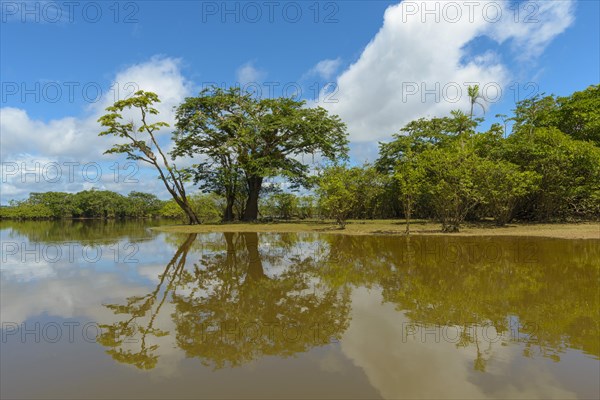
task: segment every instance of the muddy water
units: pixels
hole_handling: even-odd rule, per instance
[[[140,223],[37,223],[2,223],[0,318],[2,324],[0,390],[2,398],[460,398],[598,398],[600,369],[599,296],[600,241],[529,238],[346,236],[311,234],[222,233],[190,235],[156,234]]]

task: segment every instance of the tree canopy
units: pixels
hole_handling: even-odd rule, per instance
[[[203,90],[198,97],[187,98],[177,109],[177,130],[175,134],[175,145],[174,156],[184,155],[206,159],[198,164],[197,180],[224,193],[228,200],[228,210],[232,207],[235,194],[240,188],[239,182],[243,182],[241,190],[246,190],[247,196],[243,219],[249,221],[256,220],[258,216],[258,201],[265,177],[283,177],[296,186],[310,186],[310,166],[302,161],[303,156],[319,156],[329,160],[335,160],[346,157],[348,143],[345,124],[336,116],[332,116],[322,107],[311,108],[305,107],[305,102],[287,98],[257,99],[237,88],[225,90],[217,87]],[[232,212],[227,211],[224,219],[231,219]]]

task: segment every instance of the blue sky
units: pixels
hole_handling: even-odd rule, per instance
[[[126,193],[133,189],[153,191],[165,195],[152,171],[142,168],[135,172],[139,182],[126,185],[110,179],[115,163],[124,168],[126,160],[101,155],[110,140],[96,137],[99,128],[95,121],[109,103],[137,88],[156,91],[163,99],[163,120],[172,121],[172,107],[210,82],[226,85],[260,85],[263,96],[296,94],[341,116],[347,122],[352,146],[352,161],[358,163],[376,158],[377,141],[386,141],[408,121],[423,116],[445,115],[452,109],[466,107],[466,84],[476,81],[487,90],[486,125],[492,122],[496,113],[509,113],[515,101],[537,91],[565,95],[600,81],[599,1],[524,1],[520,2],[494,1],[457,2],[323,1],[228,2],[192,1],[84,2],[1,2],[0,68],[2,85],[1,102],[2,204],[11,198],[22,198],[32,191],[55,190],[75,191],[94,186]],[[104,176],[100,180],[82,179],[78,173],[69,181],[64,163],[98,163]],[[39,171],[52,162],[63,167],[61,180],[32,174],[23,178],[21,165]],[[170,133],[164,132],[163,140],[166,144]]]

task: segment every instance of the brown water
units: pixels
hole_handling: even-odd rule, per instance
[[[0,312],[2,335],[0,358],[0,393],[2,398],[543,398],[598,398],[600,369],[599,290],[600,240],[567,240],[532,238],[346,236],[311,234],[222,233],[191,235],[156,234],[140,223],[42,223],[1,223],[2,254]]]

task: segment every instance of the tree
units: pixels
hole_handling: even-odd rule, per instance
[[[447,232],[458,232],[461,224],[471,210],[480,203],[483,197],[479,189],[477,180],[480,175],[477,172],[483,160],[477,156],[470,145],[464,148],[461,141],[456,141],[453,146],[431,149],[424,152],[420,156],[426,172],[426,179],[425,190],[430,196],[432,206],[437,217],[442,224],[442,231]]]
[[[188,98],[177,110],[177,126],[175,155],[207,155],[211,160],[207,165],[208,171],[218,171],[218,181],[210,174],[204,174],[205,178],[220,186],[223,180],[237,180],[241,172],[246,184],[247,198],[243,219],[247,221],[255,221],[258,215],[258,201],[265,178],[279,176],[286,178],[295,186],[310,186],[310,167],[299,160],[302,156],[320,154],[326,159],[332,160],[347,157],[347,141],[344,123],[336,116],[330,116],[324,108],[304,108],[305,102],[287,98],[257,99],[237,88],[228,89],[212,88],[202,91],[198,97]]]
[[[268,212],[269,216],[288,220],[292,218],[293,216],[298,214],[299,200],[297,196],[292,193],[285,193],[281,192],[279,193],[275,193],[268,197],[264,207]]]
[[[247,192],[246,182],[239,164],[240,146],[240,136],[244,130],[249,127],[255,102],[249,94],[243,94],[239,88],[231,88],[227,90],[216,87],[204,89],[198,97],[187,98],[177,109],[176,117],[177,121],[174,137],[176,146],[172,152],[173,157],[187,156],[194,157],[199,156],[206,158],[195,165],[194,178],[195,182],[200,184],[201,190],[211,191],[224,196],[226,200],[226,205],[223,217],[223,221],[233,221],[236,199],[241,192]]]
[[[423,206],[428,206],[441,222],[444,231],[456,231],[469,212],[475,207],[480,196],[476,189],[473,173],[479,159],[473,149],[473,137],[480,118],[471,118],[460,111],[453,111],[449,117],[416,120],[409,123],[395,136],[393,142],[380,144],[380,156],[375,165],[381,171],[393,176],[397,187],[397,195],[404,210],[404,216],[410,218],[418,196],[427,201]]]
[[[520,129],[508,137],[506,146],[505,155],[506,160],[520,166],[522,170],[535,172],[541,175],[539,189],[531,194],[521,212],[520,218],[540,220],[565,219],[569,217],[590,217],[599,214],[600,184],[600,148],[589,142],[576,140],[555,128],[546,128]]]
[[[539,94],[530,98],[517,102],[515,109],[513,110],[514,116],[509,119],[515,122],[512,129],[514,133],[519,131],[532,133],[535,128],[557,126],[557,117],[558,105],[554,96],[544,96],[544,94]]]
[[[199,224],[198,218],[191,207],[186,194],[184,183],[190,176],[184,172],[177,169],[175,165],[171,165],[158,143],[155,133],[162,128],[170,126],[164,122],[157,122],[151,123],[147,120],[150,116],[158,114],[158,110],[152,106],[160,101],[155,93],[142,91],[138,91],[130,98],[117,101],[111,106],[106,108],[107,113],[98,120],[106,130],[101,132],[99,136],[111,135],[119,138],[126,139],[127,143],[114,144],[105,154],[127,154],[128,159],[143,161],[155,167],[158,172],[163,183],[175,201],[182,209],[188,218],[189,224]],[[133,122],[123,123],[122,111],[131,109],[139,110],[141,117],[141,126],[137,129]],[[159,158],[155,155],[154,150],[158,152]],[[140,137],[147,135],[147,139]]]
[[[411,136],[410,147],[412,152],[417,154],[429,149],[446,146],[454,142],[457,137],[470,137],[474,132],[481,118],[470,118],[460,111],[452,111],[449,117],[434,118],[428,119],[423,118],[410,122],[400,130],[400,132],[392,135],[393,141],[386,143],[379,143],[379,157],[374,164],[378,171],[392,174],[397,164],[402,158],[407,147],[407,144],[403,136]]]
[[[127,201],[125,197],[115,192],[93,189],[86,191],[79,192],[74,195],[75,213],[73,215],[77,217],[90,218],[111,219],[116,218],[122,218],[126,216],[127,208]]]
[[[24,219],[49,219],[54,217],[53,212],[50,208],[43,204],[33,204],[27,201],[22,201],[20,202],[14,202],[8,207],[0,206],[0,219],[15,219],[19,220]]]
[[[359,178],[361,171],[359,167],[350,168],[340,165],[334,165],[326,168],[320,174],[316,191],[319,197],[319,205],[325,216],[335,219],[339,226],[344,230],[347,220],[356,206],[358,202],[357,194],[359,190]]]
[[[598,111],[600,107],[600,85],[592,85],[586,89],[564,97],[537,95],[531,98],[518,102],[514,111],[514,117],[510,119],[515,122],[513,132],[521,131],[525,129],[531,133],[534,128],[546,128],[555,127],[575,139],[585,141],[590,141],[596,145],[600,145],[600,115]]]
[[[410,220],[412,216],[416,200],[423,190],[423,181],[425,177],[425,170],[419,161],[418,154],[413,149],[414,138],[410,136],[397,137],[397,141],[404,144],[403,156],[398,162],[395,169],[394,178],[398,183],[401,201],[403,206],[406,223],[406,235],[410,234]]]
[[[373,219],[382,207],[382,196],[385,191],[386,181],[386,177],[382,174],[371,164],[366,163],[359,167],[355,167],[353,173],[356,183],[356,190],[355,192],[356,202],[351,214],[353,218],[366,219]]]
[[[192,208],[201,223],[216,223],[220,221],[222,217],[223,203],[223,199],[215,194],[210,194],[196,193],[188,196]],[[162,207],[160,211],[160,215],[167,218],[185,219],[185,215],[181,209],[175,202],[174,200],[168,200]]]
[[[303,196],[298,196],[298,205],[299,217],[302,219],[313,218],[315,214],[315,200],[314,196],[310,195]]]
[[[585,90],[573,93],[571,96],[563,97],[558,97],[557,100],[559,106],[557,122],[557,127],[563,132],[578,140],[588,140],[592,142],[597,146],[600,146],[600,85],[592,85]]]
[[[154,215],[162,208],[163,202],[157,198],[154,194],[145,193],[136,191],[131,191],[127,197],[127,216],[142,218]]]
[[[93,188],[75,194],[60,192],[31,193],[28,199],[20,202],[12,202],[11,207],[4,207],[3,218],[40,219],[68,219],[75,218],[98,219],[133,218],[140,218],[158,215],[163,205],[162,201],[152,194],[132,191],[127,197],[115,192]],[[176,208],[178,206],[173,202]]]
[[[485,113],[485,109],[483,103],[481,102],[484,98],[480,93],[479,88],[480,90],[479,85],[475,85],[473,86],[469,86],[468,89],[468,94],[470,102],[470,109],[469,118],[473,119],[474,111],[474,107],[476,104],[480,106],[483,110]]]
[[[511,220],[516,205],[518,200],[535,191],[538,187],[541,176],[534,171],[520,171],[518,166],[509,162],[501,160],[499,161],[483,160],[476,171],[479,175],[476,180],[482,195],[482,202],[489,213],[494,219],[497,225],[502,226]]]
[[[31,193],[27,201],[34,205],[43,205],[50,209],[53,218],[68,218],[77,213],[74,200],[74,195],[62,192],[47,192],[43,193]]]
[[[203,223],[218,223],[222,218],[223,200],[224,199],[213,193],[209,194],[197,193],[191,196],[191,201],[192,207],[202,224]]]

